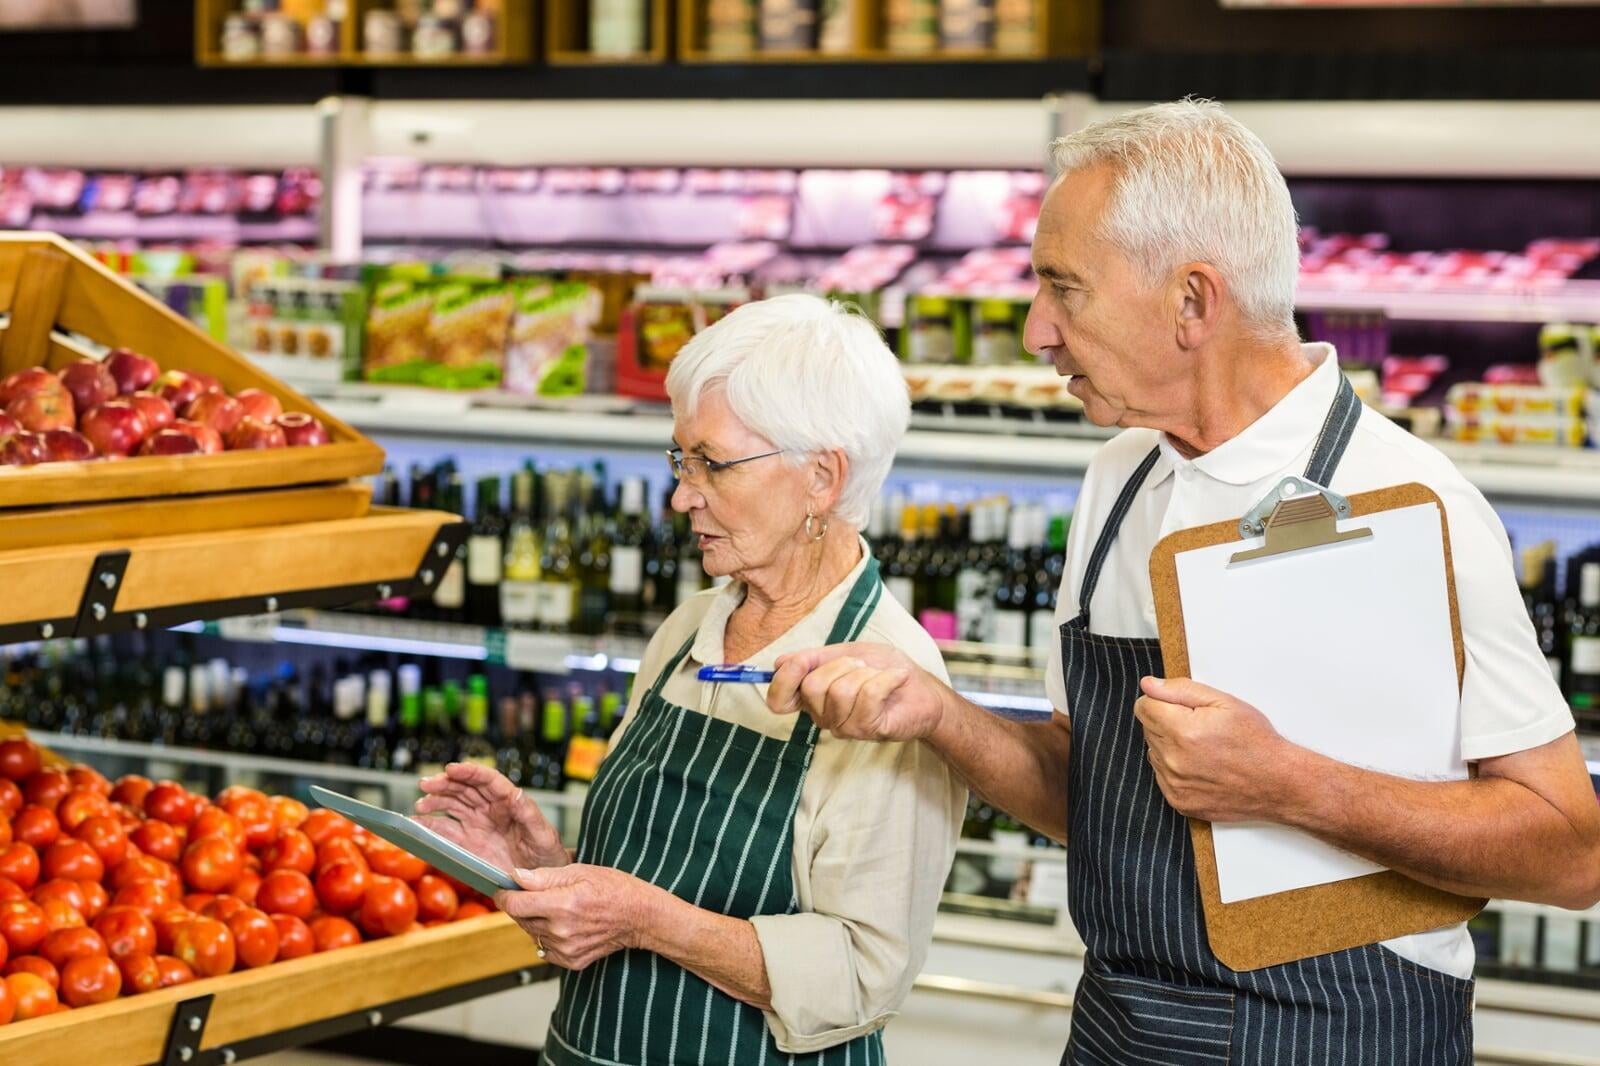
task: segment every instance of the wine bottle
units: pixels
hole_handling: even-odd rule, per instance
[[[464,542],[452,556],[436,588],[433,598],[434,616],[442,621],[459,622],[463,620],[466,604],[465,559],[466,547]],[[465,513],[463,482],[459,475],[453,473],[447,478],[441,503],[444,510],[453,514],[461,515]]]
[[[419,762],[422,709],[421,696],[421,669],[416,663],[405,663],[400,666],[397,672],[399,692],[400,726],[391,761],[393,770],[401,773],[414,772]]]
[[[918,511],[914,505],[907,505],[901,510],[900,535],[895,545],[895,549],[884,572],[884,582],[889,593],[914,617],[917,604],[916,590],[918,569],[917,533],[918,529]]]
[[[366,735],[357,764],[361,767],[378,770],[390,770],[393,759],[392,745],[393,741],[390,714],[392,681],[390,673],[384,669],[374,669],[368,675],[366,693]]]
[[[543,576],[540,547],[533,521],[533,473],[522,469],[512,476],[512,518],[506,534],[504,562],[500,588],[500,616],[505,627],[517,629],[534,629],[539,621]]]
[[[994,598],[994,643],[1013,648],[1026,648],[1029,636],[1029,571],[1027,566],[1028,514],[1025,507],[1012,508],[1009,518],[1007,564],[1005,574],[997,586]]]
[[[608,588],[614,627],[618,632],[643,633],[645,559],[651,548],[648,522],[644,516],[646,488],[643,478],[631,477],[622,481],[618,519],[611,538]]]
[[[527,785],[523,755],[518,742],[518,705],[515,697],[507,695],[502,697],[499,704],[499,734],[495,757],[497,769],[519,788]]]
[[[464,729],[457,757],[462,761],[477,763],[492,769],[498,765],[498,754],[494,745],[488,737],[489,698],[487,680],[484,675],[476,674],[469,678],[463,718]]]
[[[1600,562],[1583,562],[1580,570],[1578,602],[1569,619],[1570,649],[1568,689],[1574,708],[1580,711],[1588,711],[1600,704]]]
[[[549,496],[547,508],[551,520],[546,532],[542,559],[543,581],[541,592],[539,620],[541,628],[554,632],[568,632],[572,629],[578,604],[580,584],[574,541],[573,516],[568,496],[571,478],[552,473],[545,481]]]
[[[502,503],[500,478],[490,476],[478,480],[475,500],[476,518],[467,542],[467,604],[468,620],[476,625],[495,627],[501,625],[500,594],[504,550],[503,541],[505,529],[501,508]]]
[[[581,583],[579,609],[575,631],[588,634],[600,633],[607,627],[610,613],[610,586],[612,578],[611,534],[602,482],[597,482],[588,493],[588,513],[575,525],[583,532],[578,542],[578,560]]]
[[[540,746],[545,765],[545,777],[543,787],[553,791],[560,791],[564,785],[564,768],[570,732],[568,707],[558,697],[548,696],[544,702],[540,738]]]

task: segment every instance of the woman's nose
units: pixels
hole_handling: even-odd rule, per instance
[[[684,480],[678,480],[671,497],[671,506],[677,512],[687,514],[696,508],[704,506],[704,499],[702,495]]]

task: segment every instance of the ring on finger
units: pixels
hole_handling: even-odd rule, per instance
[[[536,949],[538,957],[542,959],[546,958],[546,950],[540,937],[535,934],[535,939]]]

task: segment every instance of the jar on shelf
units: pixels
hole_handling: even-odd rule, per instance
[[[976,307],[976,321],[973,337],[973,363],[981,365],[1000,365],[1018,362],[1020,350],[1014,305],[1010,301],[999,299],[979,300]]]
[[[336,54],[339,48],[339,23],[330,17],[318,16],[307,21],[305,32],[306,50],[309,54],[326,56]]]
[[[383,9],[369,9],[365,14],[363,22],[363,51],[370,55],[399,55],[403,50],[403,29],[401,20],[396,12]]]
[[[462,48],[465,53],[476,55],[483,55],[493,52],[496,46],[497,30],[494,14],[486,12],[474,12],[461,21]]]
[[[295,20],[285,15],[277,14],[267,14],[261,20],[261,46],[262,54],[267,57],[285,57],[299,54],[303,51],[302,26]]]
[[[454,26],[448,21],[436,16],[429,15],[421,17],[416,26],[412,41],[412,52],[416,57],[430,59],[447,57],[457,54],[459,47]]]
[[[254,60],[261,55],[261,43],[255,21],[243,15],[231,15],[225,20],[220,42],[222,55],[226,60],[238,62]]]
[[[908,362],[915,363],[948,364],[955,361],[955,341],[952,302],[944,297],[924,295],[911,296],[907,319],[908,339],[906,352]]]

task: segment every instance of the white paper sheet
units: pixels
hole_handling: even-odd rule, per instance
[[[1459,700],[1438,508],[1426,503],[1342,522],[1340,528],[1369,527],[1372,537],[1229,566],[1231,555],[1262,543],[1259,538],[1180,553],[1176,561],[1192,678],[1253,704],[1288,740],[1349,764],[1416,779],[1462,779],[1467,773],[1459,754]],[[1372,873],[1383,868],[1286,826],[1252,822],[1213,825],[1221,900],[1226,903]]]

